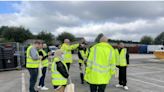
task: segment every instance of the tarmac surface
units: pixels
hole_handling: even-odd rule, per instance
[[[164,92],[164,61],[162,60],[155,59],[155,58],[153,55],[149,54],[131,54],[130,57],[130,65],[128,66],[127,77],[128,85],[129,89],[130,90],[126,91],[121,88],[116,88],[115,86],[118,82],[118,80],[114,75],[109,85],[107,85],[106,90],[106,92]],[[29,83],[29,75],[27,70],[25,69],[21,70],[17,70],[7,71],[0,72],[0,92],[30,92],[28,91]],[[89,86],[87,83],[83,84],[80,84],[80,78],[79,71],[79,67],[77,62],[74,62],[71,66],[70,70],[70,74],[73,82],[75,85],[75,92],[89,92]],[[46,85],[49,89],[48,91],[38,91],[41,92],[54,92],[53,88],[51,84],[51,72],[49,71],[48,70],[45,83]],[[74,61],[77,61],[77,57],[78,56],[74,55]]]

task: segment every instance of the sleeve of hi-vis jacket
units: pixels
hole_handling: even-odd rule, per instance
[[[73,50],[79,47],[79,44],[74,44],[70,46],[71,50]]]
[[[74,50],[74,49],[78,48],[79,44],[76,44],[72,45],[68,46],[70,45],[62,45],[61,49],[68,51]]]
[[[116,72],[116,58],[115,51],[112,47],[112,62],[110,63],[111,65],[111,71],[110,69],[111,75],[114,75]]]

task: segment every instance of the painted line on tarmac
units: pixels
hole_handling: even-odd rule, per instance
[[[25,81],[25,75],[26,74],[22,73],[22,92],[26,92]]]
[[[151,67],[147,66],[143,66],[145,67],[140,67],[143,68],[152,69],[160,71],[163,70],[163,67],[159,68],[160,67],[153,67],[149,66]]]
[[[158,70],[156,69],[161,70],[164,68],[164,67],[158,68],[160,67],[151,67],[154,66],[159,66],[155,64],[150,64],[152,65],[148,64],[133,64],[128,66],[133,67],[137,67],[144,68],[154,69]],[[140,67],[140,66],[141,66],[142,67]]]
[[[132,78],[128,78],[128,79],[140,82],[154,86],[162,88],[164,88],[164,86],[159,85],[154,83],[148,82],[141,80]]]
[[[160,65],[158,64],[147,63],[145,64],[132,64],[128,65],[131,67],[136,66],[149,66],[156,65]]]
[[[163,83],[164,83],[164,81],[162,80],[160,80],[148,77],[142,76],[136,76],[134,77],[145,78],[149,80],[157,81]]]
[[[130,73],[127,75],[133,75],[131,76],[136,75],[148,74],[159,73],[163,73],[164,71],[155,71],[153,72],[148,72],[136,73]]]

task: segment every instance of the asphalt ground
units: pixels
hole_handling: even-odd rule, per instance
[[[136,54],[131,54],[130,57],[130,65],[128,66],[127,77],[128,84],[129,89],[130,90],[126,91],[121,88],[117,88],[114,86],[118,83],[118,79],[114,76],[110,82],[110,84],[108,84],[106,88],[106,92],[164,92],[164,61],[162,60],[154,59],[156,58],[152,55]],[[28,91],[29,83],[29,74],[27,70],[25,69],[21,70],[20,72],[20,70],[6,71],[0,72],[0,92],[30,92]],[[74,55],[74,62],[71,66],[70,70],[70,74],[73,82],[75,85],[75,92],[89,92],[89,86],[87,83],[83,84],[80,84],[79,66],[78,65],[77,61],[77,57],[78,56]],[[38,91],[41,92],[54,92],[53,88],[51,84],[51,72],[49,71],[48,70],[45,82],[46,86],[50,89],[47,91]]]

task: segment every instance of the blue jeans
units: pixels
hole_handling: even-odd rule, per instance
[[[37,83],[38,72],[38,68],[28,68],[29,74],[30,74],[30,78],[29,82],[30,82],[29,92],[36,92],[34,86],[35,88],[36,81]]]
[[[39,86],[43,87],[45,84],[44,84],[46,73],[47,67],[43,67],[42,70],[42,77],[41,77],[39,82]]]

